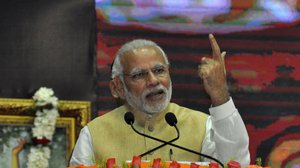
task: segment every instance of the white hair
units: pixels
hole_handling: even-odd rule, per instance
[[[154,42],[149,40],[141,39],[135,39],[137,40],[133,40],[126,43],[120,48],[116,54],[115,59],[112,66],[112,71],[111,78],[115,78],[116,76],[120,76],[120,79],[123,81],[122,73],[123,69],[123,67],[121,63],[121,58],[125,53],[133,50],[136,49],[147,46],[152,46],[157,48],[162,54],[164,58],[166,64],[169,65],[169,62],[167,57],[164,51],[162,50],[160,46],[159,46]]]

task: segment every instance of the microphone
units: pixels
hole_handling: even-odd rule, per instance
[[[170,142],[159,139],[142,133],[138,131],[133,127],[134,119],[134,115],[130,112],[126,112],[124,116],[124,118],[127,124],[130,125],[131,125],[131,127],[134,131],[135,132],[140,135],[148,138],[154,140],[158,141],[164,144],[160,145],[161,146],[169,145],[186,151],[193,153],[200,156],[205,157],[212,160],[216,161],[218,163],[224,168],[224,167],[223,163],[216,159],[210,156],[193,150],[177,145]],[[177,121],[176,117],[175,116],[176,121],[176,123],[173,117],[171,115],[173,114],[169,114],[167,118],[166,116],[166,119],[169,125],[174,124],[174,126],[178,132],[178,139],[179,137],[179,131],[176,125]],[[176,116],[174,114],[172,115]],[[151,151],[152,153],[152,150]]]
[[[127,124],[130,125],[133,130],[138,134],[145,137],[158,141],[163,143],[162,145],[158,146],[157,147],[150,150],[140,155],[142,157],[158,149],[163,147],[163,146],[167,145],[172,142],[178,140],[180,136],[179,131],[175,124],[177,123],[177,121],[176,116],[172,113],[166,113],[169,114],[165,116],[165,118],[167,121],[169,125],[175,125],[175,126],[177,133],[177,137],[173,139],[168,142],[164,141],[148,135],[146,134],[141,133],[134,128],[133,125],[135,119],[133,113],[129,112],[126,112],[124,116],[124,119]]]
[[[165,115],[165,119],[170,126],[175,126],[176,127],[177,122],[177,118],[176,117],[173,113],[169,112]]]
[[[139,156],[142,157],[165,146],[168,145],[169,142],[170,144],[171,143],[179,139],[180,135],[180,133],[176,125],[177,123],[177,119],[175,115],[173,113],[169,112],[165,115],[165,119],[170,126],[174,126],[176,128],[177,136],[177,137],[169,141],[168,142],[168,143],[165,143],[162,144],[158,146],[157,147],[147,151],[147,152],[144,153]]]
[[[133,113],[129,112],[126,112],[124,116],[124,118],[125,122],[129,125],[132,125],[133,124],[135,119],[134,120],[134,116]]]

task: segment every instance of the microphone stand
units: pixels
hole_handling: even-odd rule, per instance
[[[217,162],[218,163],[224,168],[224,167],[223,163],[216,159],[208,155],[200,153],[196,151],[182,147],[175,144],[173,144],[170,142],[164,141],[160,139],[144,134],[138,131],[133,127],[133,123],[130,123],[131,126],[134,131],[138,134],[154,140],[164,143],[164,144],[161,145],[170,145],[177,148],[193,153],[204,157],[208,158]],[[175,128],[178,130],[178,129],[176,126]]]
[[[168,140],[168,143],[166,143],[165,142],[162,144],[158,146],[157,147],[150,150],[140,155],[140,157],[142,157],[158,149],[163,147],[164,146],[169,145],[167,144],[170,143],[171,143],[179,139],[180,135],[180,133],[176,125],[174,125],[176,129],[177,133],[177,137],[169,141]],[[132,129],[137,133],[139,134],[134,128],[132,124],[131,125]]]

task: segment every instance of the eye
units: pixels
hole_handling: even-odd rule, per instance
[[[139,72],[134,74],[130,77],[134,80],[142,79],[146,77],[148,73],[146,72]]]
[[[165,73],[165,69],[162,67],[158,68],[153,69],[153,73],[156,74],[164,74]]]

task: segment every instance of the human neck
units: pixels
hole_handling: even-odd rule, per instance
[[[135,120],[136,123],[141,126],[144,126],[146,122],[150,122],[153,123],[155,121],[160,119],[163,114],[163,110],[162,112],[152,113],[147,113],[134,108],[127,104],[125,104],[130,111],[134,114]]]

